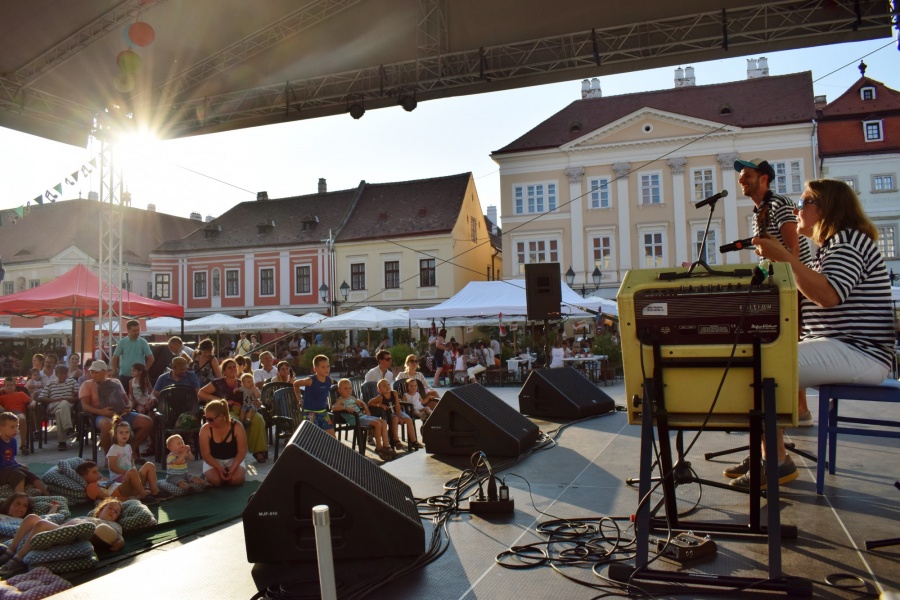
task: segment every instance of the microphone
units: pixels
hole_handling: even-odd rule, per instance
[[[725,253],[734,251],[739,250],[747,249],[751,249],[755,248],[752,244],[752,238],[747,238],[738,240],[728,244],[721,245],[719,248],[720,253]]]
[[[720,199],[728,196],[728,190],[722,190],[722,191],[699,202],[695,206],[695,208],[700,208],[712,204],[716,202]]]

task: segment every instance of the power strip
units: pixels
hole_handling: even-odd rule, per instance
[[[511,498],[507,500],[497,500],[493,501],[487,500],[479,500],[469,499],[469,512],[472,514],[510,514],[514,513],[514,499]]]

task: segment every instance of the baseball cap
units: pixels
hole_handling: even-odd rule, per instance
[[[775,172],[773,167],[765,160],[758,158],[747,160],[736,160],[733,164],[735,171],[739,172],[745,168],[750,168],[755,169],[769,176],[770,181],[775,178]]]
[[[107,363],[101,360],[97,360],[93,362],[89,368],[89,371],[96,372],[105,371],[109,370],[108,369]]]

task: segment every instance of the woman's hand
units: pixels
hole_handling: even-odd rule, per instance
[[[775,238],[757,236],[752,239],[752,243],[756,248],[755,253],[759,256],[766,258],[774,262],[785,262],[789,261],[793,254]]]

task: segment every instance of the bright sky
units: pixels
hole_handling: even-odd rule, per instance
[[[316,193],[318,178],[326,177],[329,191],[356,187],[361,179],[373,183],[418,179],[472,171],[483,207],[500,204],[499,172],[489,153],[504,146],[581,96],[580,80],[551,85],[424,102],[411,114],[398,107],[368,111],[359,121],[343,115],[162,142],[145,139],[129,145],[125,179],[134,206],[143,208],[153,202],[161,212],[187,217],[190,212],[218,216],[239,202],[254,200],[257,191],[266,190],[271,198]],[[860,77],[857,65],[864,56],[868,76],[900,91],[900,56],[895,38],[768,54],[770,75],[812,70],[816,94],[825,94],[830,102]],[[98,149],[74,147],[0,128],[0,207],[17,208],[62,181],[64,177],[89,160]],[[673,87],[674,67],[599,78],[605,97]],[[694,66],[698,86],[746,78],[747,56],[684,66]],[[74,188],[65,186],[65,200],[99,189],[96,170],[90,186],[81,182]]]

